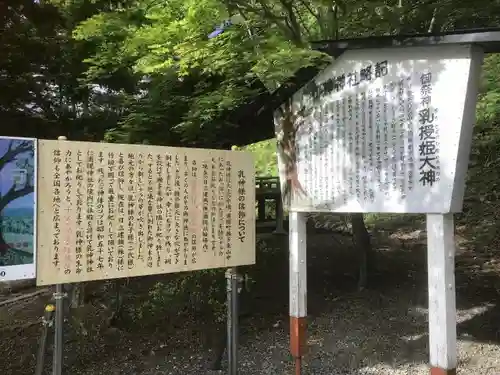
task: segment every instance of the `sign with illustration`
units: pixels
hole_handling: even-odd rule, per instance
[[[0,137],[0,282],[35,278],[36,235],[36,139]]]
[[[39,172],[38,191],[39,233],[38,237],[37,284],[44,285],[126,277],[255,264],[255,175],[252,155],[248,152],[86,142],[39,140],[38,147]]]
[[[275,124],[278,143],[278,158],[281,183],[285,206],[296,211],[319,212],[351,212],[436,213],[456,212],[461,210],[470,148],[481,59],[474,58],[477,52],[474,47],[463,45],[444,45],[442,46],[348,50],[299,91],[275,112]]]

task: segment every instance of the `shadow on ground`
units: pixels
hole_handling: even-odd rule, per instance
[[[307,364],[309,374],[425,374],[428,360],[427,341],[427,289],[425,233],[422,218],[413,217],[408,221],[381,220],[372,229],[376,258],[370,274],[369,287],[361,292],[356,291],[357,258],[349,236],[337,234],[308,234],[308,308],[310,317]],[[190,311],[152,315],[146,325],[140,317],[127,320],[116,328],[99,328],[107,313],[100,304],[101,298],[94,301],[88,308],[86,318],[92,327],[86,336],[70,334],[67,341],[65,367],[70,374],[127,374],[142,375],[165,374],[212,374],[206,369],[211,357],[213,328],[220,325],[203,315],[193,315]],[[255,280],[250,295],[243,301],[246,315],[241,322],[241,375],[289,374],[291,363],[288,348],[288,268],[287,237],[265,235],[265,245],[259,248],[257,265],[247,270]],[[495,370],[500,370],[481,356],[500,358],[499,308],[500,272],[493,252],[472,238],[468,230],[457,230],[458,247],[457,258],[457,296],[461,363],[467,371],[482,373],[477,363],[486,363]],[[2,335],[0,346],[0,366],[6,374],[17,375],[33,373],[35,353],[40,326],[37,321],[43,308],[44,298],[1,309],[0,328]],[[129,294],[151,289],[159,279],[154,277],[131,280]],[[148,299],[147,295],[137,295],[127,303]],[[23,327],[27,322],[33,322],[29,327]]]

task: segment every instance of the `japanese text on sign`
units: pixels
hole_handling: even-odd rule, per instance
[[[39,236],[38,285],[134,276],[250,264],[255,260],[254,170],[252,157],[248,153],[225,151],[62,141],[39,141],[39,174],[46,177],[39,182],[40,193],[39,204],[41,211],[39,232],[52,235]]]
[[[280,177],[285,204],[292,210],[315,212],[402,212],[435,213],[452,212],[462,206],[464,173],[467,163],[474,114],[472,109],[477,95],[476,86],[480,54],[468,46],[455,46],[390,48],[374,50],[351,50],[346,52],[279,108],[275,114],[275,119]],[[440,136],[442,124],[446,124],[446,137]],[[458,163],[463,159],[465,164]]]

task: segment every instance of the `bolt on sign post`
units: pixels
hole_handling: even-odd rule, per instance
[[[457,365],[453,213],[461,211],[471,140],[475,108],[483,51],[470,43],[405,47],[344,49],[338,58],[275,111],[275,123],[278,145],[278,158],[282,193],[285,206],[290,210],[290,294],[291,350],[296,362],[298,375],[305,347],[305,319],[307,314],[306,257],[306,213],[312,212],[357,213],[427,213],[429,289],[430,362],[433,374],[454,374]]]
[[[35,264],[36,250],[36,186],[37,170],[36,149],[37,145],[36,139],[26,138],[0,137],[0,281],[11,281],[35,278],[36,268]]]

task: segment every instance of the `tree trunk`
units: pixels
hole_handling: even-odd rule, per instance
[[[108,321],[108,327],[115,327],[120,319],[121,319],[123,303],[123,295],[122,290],[125,285],[125,279],[118,279],[116,280],[112,280],[112,285],[113,289],[114,299],[111,299],[110,303],[111,315]]]
[[[372,256],[371,239],[365,224],[363,214],[352,214],[351,217],[353,236],[353,242],[359,258],[359,268],[358,289],[363,290],[367,286],[368,269],[370,262],[371,264]]]
[[[208,365],[208,369],[212,371],[222,371],[222,362],[227,346],[227,331],[226,324],[222,323],[217,323],[213,329],[210,339],[210,343],[213,349],[213,354]]]

